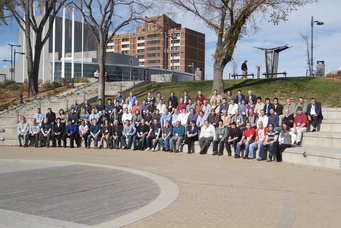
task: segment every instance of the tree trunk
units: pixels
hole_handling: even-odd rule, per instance
[[[218,94],[224,94],[224,90],[223,75],[224,67],[225,67],[221,62],[215,61],[214,65],[213,74],[214,72],[213,79],[213,84],[212,91],[217,88]]]
[[[98,99],[102,99],[104,104],[105,94],[105,70],[106,52],[105,48],[106,50],[105,42],[101,41],[98,47],[98,55],[99,73],[99,80],[98,95]]]

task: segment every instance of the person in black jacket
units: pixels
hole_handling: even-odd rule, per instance
[[[110,149],[117,148],[115,149],[119,149],[119,143],[121,139],[122,135],[123,127],[120,123],[118,119],[116,119],[115,118],[114,123],[111,129],[110,145]]]
[[[315,132],[318,124],[319,123],[321,122],[323,118],[322,111],[322,107],[320,102],[316,102],[315,98],[311,98],[311,102],[308,106],[307,110],[307,114],[309,122],[311,122],[313,127],[312,132]]]
[[[65,130],[65,125],[61,123],[61,118],[57,118],[56,121],[56,123],[54,125],[54,129],[52,135],[52,147],[56,147],[56,140],[57,138],[58,146],[59,147],[61,147],[61,141],[63,138]]]
[[[227,142],[225,143],[226,149],[228,153],[228,156],[231,156],[231,151],[230,144],[233,144],[234,148],[234,151],[236,151],[237,144],[240,140],[242,136],[242,134],[239,128],[236,127],[236,123],[234,122],[232,122],[231,125],[231,130],[230,128],[229,133],[227,138]]]

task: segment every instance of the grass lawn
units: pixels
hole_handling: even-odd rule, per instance
[[[289,77],[287,78],[263,79],[233,80],[224,80],[224,89],[225,95],[228,90],[232,91],[233,95],[237,94],[237,90],[241,90],[244,95],[247,95],[247,90],[252,90],[256,96],[261,96],[264,101],[267,96],[272,100],[275,96],[279,98],[280,103],[284,104],[286,98],[291,98],[293,102],[297,102],[298,97],[302,96],[306,101],[310,102],[310,98],[314,97],[316,100],[321,102],[324,107],[341,107],[341,101],[339,100],[341,97],[341,81],[330,78],[322,77],[296,77],[298,78]],[[168,83],[150,83],[146,85],[136,87],[132,90],[139,100],[140,101],[146,97],[148,91],[150,91],[154,97],[159,90],[166,100],[168,99],[170,92],[173,91],[178,98],[182,96],[184,90],[188,90],[190,97],[195,98],[198,90],[202,90],[203,94],[208,98],[210,97],[212,90],[212,80],[207,81],[197,81]],[[124,97],[128,96],[130,92],[125,92]]]

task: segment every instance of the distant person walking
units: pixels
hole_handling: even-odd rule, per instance
[[[98,82],[99,80],[99,71],[97,68],[96,71],[94,73],[94,77]]]
[[[247,60],[244,60],[244,61],[241,66],[242,74],[243,74],[243,78],[247,79],[247,73],[248,75],[247,68]]]

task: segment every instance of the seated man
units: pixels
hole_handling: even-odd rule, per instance
[[[299,107],[297,109],[297,114],[294,118],[294,126],[291,130],[296,134],[296,140],[297,146],[301,146],[301,143],[303,132],[306,132],[307,130],[306,126],[307,122],[307,118],[306,114],[304,114],[302,109],[303,108]]]
[[[28,145],[28,142],[29,138],[34,137],[35,139],[35,147],[38,147],[39,145],[40,126],[36,121],[36,119],[34,118],[32,119],[32,123],[29,127],[28,137],[27,135],[26,139],[25,144]]]
[[[315,98],[311,98],[311,102],[308,106],[307,111],[308,121],[312,123],[312,128],[313,126],[312,132],[315,132],[318,124],[319,123],[321,122],[323,118],[322,111],[321,103],[320,102],[316,102]]]
[[[289,129],[293,128],[294,119],[294,115],[290,113],[291,112],[287,109],[285,109],[284,113],[285,111],[285,113],[283,117],[282,124],[285,123]]]
[[[141,151],[144,150],[146,143],[146,137],[150,129],[148,125],[144,123],[146,122],[145,121],[142,117],[141,122],[137,128],[136,133],[133,138],[134,149],[132,150],[136,150],[140,148]],[[137,142],[140,141],[140,143]]]
[[[166,120],[163,127],[162,126],[161,133],[161,137],[159,138],[159,142],[161,146],[163,151],[168,152],[169,150],[169,141],[172,135],[173,126],[172,126],[168,120]]]
[[[89,133],[89,129],[88,125],[87,125],[85,120],[82,120],[80,126],[78,128],[79,136],[79,140],[78,145],[80,148],[82,139],[84,140],[85,149],[87,146],[87,140]]]
[[[146,151],[150,150],[155,151],[156,146],[159,141],[159,139],[161,132],[161,126],[157,119],[154,119],[146,138],[147,140],[147,146]],[[154,143],[151,142],[154,140]]]
[[[258,149],[258,153],[260,158],[263,158],[264,156],[264,148],[263,144],[265,141],[267,132],[267,128],[265,128],[263,127],[263,123],[260,121],[258,125],[260,126],[258,127],[260,128],[256,129],[256,137],[254,142],[249,145],[249,153],[248,157],[249,159],[253,159],[254,157],[254,151],[257,147]],[[273,126],[272,123],[271,125]]]
[[[228,134],[228,129],[227,127],[223,125],[223,121],[221,120],[219,120],[218,123],[218,127],[217,127],[215,132],[216,136],[216,138],[213,142],[213,154],[211,155],[216,155],[220,156],[223,155],[224,145],[226,142],[226,141]],[[218,147],[219,144],[219,149]]]
[[[65,149],[67,145],[66,140],[68,138],[70,138],[70,148],[74,148],[74,141],[76,140],[77,130],[77,125],[70,119],[67,124],[66,126],[65,133],[63,139],[63,146]]]
[[[90,129],[87,141],[87,148],[89,149],[91,145],[91,139],[95,140],[94,141],[94,148],[97,149],[98,147],[98,142],[101,136],[101,127],[97,122],[97,120],[95,120],[94,119],[93,124],[90,125]]]
[[[236,123],[234,122],[231,123],[231,128],[228,135],[227,142],[225,143],[226,149],[228,153],[228,156],[231,156],[231,151],[230,144],[233,144],[234,148],[234,152],[236,152],[237,144],[240,140],[242,136],[240,129],[236,127]]]
[[[269,152],[269,158],[273,157],[272,156],[276,157],[278,155],[276,155],[278,144],[278,140],[279,132],[275,130],[273,125],[269,123],[268,128],[268,129],[265,141],[263,143],[264,148],[268,148]],[[264,152],[263,154],[259,154],[259,156],[257,159],[258,161],[265,160],[266,158]]]
[[[49,119],[47,118],[45,118],[43,123],[41,124],[39,140],[40,140],[40,147],[44,146],[43,145],[43,141],[45,141],[46,148],[47,147],[49,147],[50,141],[51,131],[52,131],[51,127],[51,123],[49,123]]]
[[[275,115],[275,111],[273,107],[271,107],[270,110],[270,115],[268,117],[268,125],[263,127],[267,127],[270,123],[271,124],[274,126],[275,130],[280,131],[281,129],[281,127],[279,125],[279,117],[276,113]]]
[[[207,154],[208,149],[212,141],[216,139],[215,128],[212,124],[210,124],[208,120],[205,120],[204,124],[201,128],[199,139],[200,150],[200,154]]]
[[[255,134],[255,129],[253,128],[251,128],[251,124],[249,123],[246,124],[246,128],[243,132],[243,134],[241,140],[238,142],[235,154],[235,158],[240,158],[240,153],[241,149],[245,146],[245,152],[243,158],[243,159],[247,159],[248,158],[249,150],[249,145],[253,143],[255,139],[256,135]]]
[[[59,147],[61,147],[61,141],[64,136],[65,129],[65,125],[61,123],[61,118],[58,117],[56,120],[56,124],[54,124],[54,130],[52,134],[52,147],[56,147],[56,140],[57,138],[58,146]]]
[[[26,138],[28,138],[29,126],[30,125],[26,122],[26,118],[23,116],[21,116],[20,119],[20,123],[18,125],[18,129],[17,127],[18,132],[18,136],[19,146],[22,147],[21,137],[22,138],[24,139],[24,147],[25,147],[29,146],[25,143],[29,140],[27,139],[26,141]]]
[[[245,128],[244,120],[242,115],[240,114],[238,108],[236,111],[235,109],[235,113],[232,117],[232,122],[235,122],[238,128],[242,130]]]
[[[112,149],[114,148],[119,149],[119,143],[122,136],[123,126],[120,124],[118,119],[116,119],[115,118],[114,123],[111,129],[112,129],[110,141],[110,148]]]
[[[180,126],[180,121],[176,121],[175,125],[173,128],[172,133],[172,137],[169,141],[170,145],[170,152],[174,152],[178,153],[180,149],[180,146],[185,136],[185,127],[181,125]]]
[[[122,149],[130,149],[132,144],[133,138],[133,137],[136,133],[136,129],[134,125],[135,124],[131,124],[129,119],[127,119],[123,128],[123,131],[121,139]],[[126,139],[128,139],[128,144],[126,144]]]
[[[103,125],[101,125],[101,144],[100,148],[104,148],[104,141],[106,144],[106,149],[110,148],[109,147],[111,134],[111,126],[109,122],[109,119],[105,119]]]

